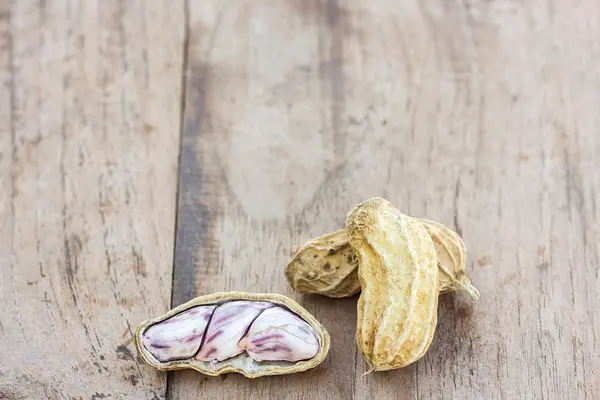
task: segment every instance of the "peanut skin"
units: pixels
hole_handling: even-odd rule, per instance
[[[315,367],[325,360],[330,346],[330,337],[324,327],[306,310],[293,300],[280,294],[268,293],[224,292],[199,297],[173,309],[164,315],[142,322],[136,330],[134,338],[139,355],[148,364],[162,371],[185,369],[193,369],[206,375],[215,376],[232,372],[239,373],[249,378],[295,373]]]

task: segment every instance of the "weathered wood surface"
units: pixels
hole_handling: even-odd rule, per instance
[[[174,300],[177,304],[196,294],[233,289],[284,292],[301,301],[332,333],[332,356],[325,366],[301,375],[249,381],[238,376],[209,380],[190,372],[170,374],[170,398],[266,398],[394,399],[398,398],[541,399],[600,397],[599,305],[598,242],[600,167],[600,114],[596,111],[600,96],[600,3],[593,1],[568,2],[442,1],[219,1],[190,2],[185,113],[177,240]],[[425,359],[403,370],[360,376],[367,369],[354,344],[355,299],[337,301],[296,295],[287,286],[281,270],[290,254],[302,241],[341,227],[346,213],[355,203],[373,195],[386,196],[408,214],[440,220],[462,233],[470,250],[469,272],[483,296],[474,306],[465,294],[445,295],[441,300],[437,335]]]
[[[165,396],[166,377],[137,361],[134,346],[130,344],[131,332],[142,319],[162,313],[170,307],[179,132],[183,30],[183,8],[170,1],[26,1],[0,1],[0,305],[0,399],[159,399]]]
[[[551,399],[600,397],[599,235],[600,139],[600,3],[593,1],[463,1],[207,0],[202,2],[116,1],[56,2],[0,1],[0,113],[0,287],[0,349],[0,398],[64,398],[275,399],[429,399]],[[474,306],[465,293],[441,297],[437,334],[425,358],[404,369],[360,377],[367,369],[354,343],[356,298],[337,300],[297,295],[286,285],[282,266],[302,241],[341,227],[348,209],[369,196],[385,196],[408,214],[439,220],[461,232],[470,251],[469,274],[483,296]],[[297,375],[249,380],[235,374],[210,379],[191,371],[160,373],[136,362],[128,327],[199,295],[230,289],[281,292],[299,300],[332,334],[331,358],[319,368]],[[182,133],[178,205],[175,201],[179,129]]]

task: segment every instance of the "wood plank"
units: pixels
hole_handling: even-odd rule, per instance
[[[141,320],[163,313],[170,305],[176,195],[183,35],[183,2],[163,1],[1,1],[0,6],[1,75],[0,162],[0,304],[0,398],[13,399],[157,399],[165,397],[165,376],[141,364],[131,343],[132,331]]]
[[[236,375],[210,379],[191,371],[170,373],[169,398],[339,399],[456,398],[597,398],[600,394],[598,379],[600,318],[595,310],[600,303],[598,246],[599,240],[600,135],[596,131],[599,125],[600,5],[592,0],[582,0],[575,5],[549,0],[532,2],[384,1],[211,1],[190,4],[188,61],[176,257],[174,303],[180,303],[196,295],[225,290],[273,291],[291,295],[322,321],[332,335],[332,355],[323,366],[306,373],[251,381]],[[346,212],[357,202],[374,195],[387,197],[408,214],[436,219],[460,231],[470,250],[469,273],[483,294],[479,303],[473,306],[465,294],[446,295],[441,299],[437,334],[426,358],[404,369],[360,377],[368,369],[354,346],[355,298],[337,301],[295,294],[289,289],[281,272],[291,252],[303,241],[342,226]]]

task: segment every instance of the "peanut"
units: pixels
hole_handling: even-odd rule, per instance
[[[134,336],[138,353],[145,362],[160,370],[194,369],[204,374],[214,376],[231,372],[240,373],[250,378],[268,375],[279,375],[303,371],[318,365],[326,358],[329,348],[330,337],[324,327],[301,306],[287,297],[276,294],[258,294],[238,292],[228,292],[199,297],[170,311],[161,317],[151,319],[140,324]]]
[[[352,296],[360,291],[360,285],[357,272],[358,268],[357,256],[355,250],[349,245],[345,228],[311,240],[299,247],[285,268],[285,275],[291,287],[300,293],[311,294],[318,294],[334,298],[339,298]],[[418,219],[428,232],[434,242],[439,268],[439,288],[440,294],[448,293],[461,289],[466,290],[475,302],[479,296],[479,292],[471,283],[466,274],[466,248],[463,241],[458,234],[440,223],[424,219]]]
[[[355,251],[348,242],[345,230],[343,229],[320,237],[307,242],[299,248],[285,268],[285,276],[291,286],[298,292],[310,294],[321,294],[329,297],[338,298],[351,296],[361,291],[357,273],[358,265],[358,258]]]
[[[465,290],[472,298],[476,302],[479,297],[479,291],[472,284],[466,273],[466,247],[460,236],[455,232],[438,222],[425,219],[419,219],[433,240],[437,256],[439,272],[439,289],[440,293],[444,293],[461,289]]]
[[[357,252],[359,260],[358,276],[362,289],[357,308],[357,344],[367,362],[372,366],[372,370],[380,371],[404,367],[414,362],[424,355],[432,340],[437,323],[438,281],[437,257],[433,240],[421,223],[417,220],[402,214],[386,200],[379,198],[372,198],[358,205],[347,217],[346,229],[349,242]]]

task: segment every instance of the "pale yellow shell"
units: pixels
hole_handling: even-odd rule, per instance
[[[299,292],[309,294],[318,294],[334,298],[339,298],[352,296],[360,291],[360,284],[357,273],[358,267],[356,252],[349,244],[345,228],[311,240],[299,247],[285,268],[285,275],[291,287]],[[479,298],[479,293],[466,275],[466,248],[463,241],[458,234],[440,223],[424,219],[418,219],[429,233],[435,245],[439,270],[439,288],[440,294],[451,292],[462,289],[468,292],[475,301]]]
[[[285,276],[291,286],[298,292],[310,294],[320,294],[335,298],[351,296],[361,291],[357,273],[358,259],[355,251],[349,244],[344,229],[310,240],[298,249],[285,268]]]
[[[438,295],[438,269],[434,243],[427,231],[419,221],[402,214],[385,199],[373,198],[360,204],[348,215],[346,228],[349,241],[359,255],[358,275],[362,290],[358,303],[357,328],[357,344],[364,357],[374,370],[380,371],[404,367],[414,362],[424,355],[430,344],[436,328]]]
[[[144,321],[137,327],[134,338],[137,350],[142,359],[151,366],[163,371],[187,369],[193,369],[206,375],[215,376],[232,372],[239,373],[249,378],[254,378],[263,376],[289,374],[304,371],[317,366],[326,359],[330,345],[330,336],[323,326],[306,310],[295,301],[283,295],[268,293],[224,292],[220,292],[196,298],[171,310],[162,316]],[[219,304],[231,300],[247,300],[266,301],[283,306],[295,313],[312,326],[318,336],[320,348],[316,356],[311,359],[294,363],[284,362],[257,362],[243,353],[233,358],[218,362],[203,362],[193,358],[166,362],[158,361],[142,344],[142,336],[146,329],[155,324],[163,321],[192,307],[200,305]]]
[[[438,222],[425,219],[419,219],[433,240],[437,257],[439,270],[439,289],[440,293],[450,292],[459,289],[463,289],[471,296],[474,301],[477,301],[479,297],[479,292],[472,284],[466,273],[466,247],[460,236],[455,232]]]

